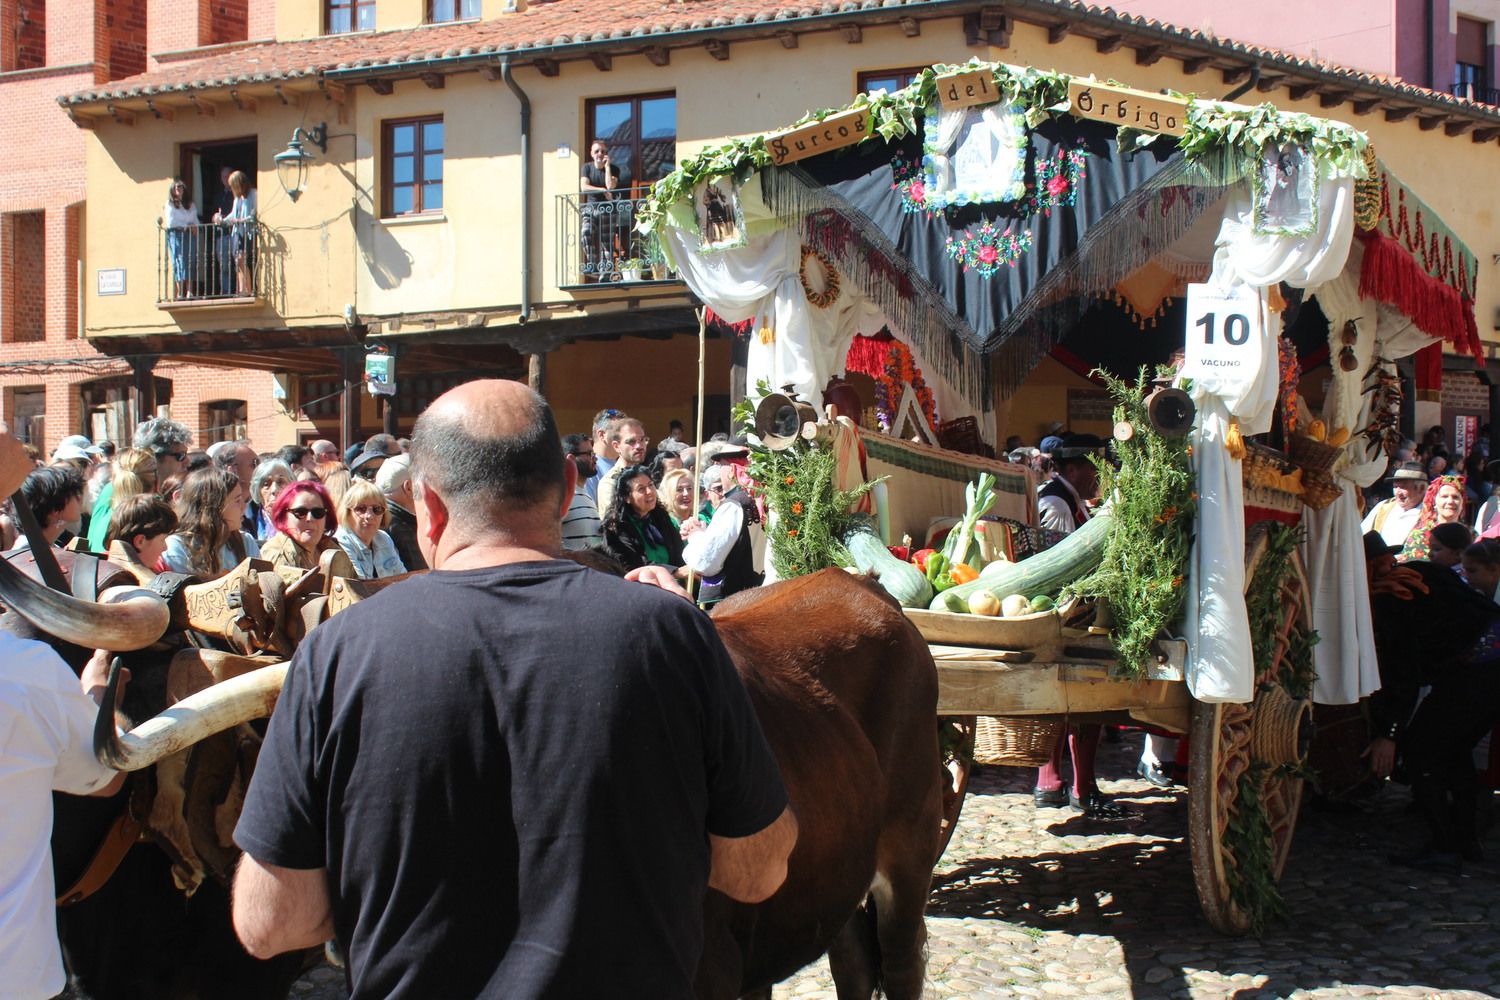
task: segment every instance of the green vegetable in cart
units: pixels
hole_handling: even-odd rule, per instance
[[[1040,595],[1033,598],[1030,603],[1030,608],[1032,612],[1043,612],[1053,610],[1056,605],[1052,598],[1046,595]]]

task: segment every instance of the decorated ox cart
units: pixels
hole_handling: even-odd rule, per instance
[[[840,447],[820,400],[859,424],[864,464],[836,484],[865,508],[885,546],[925,542],[933,518],[964,514],[963,484],[986,474],[1012,530],[1036,527],[1032,471],[987,457],[1042,358],[1064,356],[1115,372],[1113,466],[1102,462],[1112,528],[1075,534],[1039,558],[1079,564],[1071,582],[1040,597],[1088,596],[1067,610],[990,618],[939,596],[928,605],[893,587],[931,647],[941,680],[940,711],[972,739],[974,717],[1134,721],[1192,737],[1190,839],[1196,883],[1207,920],[1226,933],[1257,927],[1280,906],[1276,891],[1297,818],[1314,703],[1348,706],[1378,687],[1359,525],[1360,493],[1385,470],[1400,406],[1394,360],[1445,340],[1465,354],[1479,349],[1472,304],[1478,263],[1352,127],[1302,114],[1138,91],[1035,69],[979,62],[926,69],[904,90],[863,94],[847,107],[814,113],[785,130],[712,144],[657,184],[640,223],[716,318],[748,338],[746,374],[760,408],[780,413],[779,448]],[[804,572],[817,562],[775,557],[803,528],[803,502],[778,488],[769,492],[772,575]],[[854,406],[829,387],[855,371],[873,374],[874,407]],[[1113,300],[1155,326],[1118,336],[1100,305]],[[1152,506],[1148,485],[1181,473],[1191,495]],[[968,765],[961,754],[950,767],[949,828],[961,804]],[[966,439],[945,450],[932,445],[956,426]],[[790,443],[810,401],[814,410],[800,444]],[[1161,553],[1147,569],[1131,553]],[[1300,379],[1303,364],[1328,378]],[[885,476],[872,492],[851,487]]]

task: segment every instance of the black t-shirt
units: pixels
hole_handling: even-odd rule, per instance
[[[701,943],[701,910],[709,866],[708,834],[745,837],[772,823],[787,803],[779,772],[733,665],[707,617],[682,598],[559,560],[426,575],[398,583],[323,624],[297,650],[234,837],[258,861],[295,869],[327,867],[337,935],[346,950],[353,998],[690,997]]]
[[[609,172],[615,179],[616,187],[609,192],[595,191],[584,191],[584,199],[585,203],[628,197],[631,178],[630,170],[622,164],[611,163],[608,167]],[[584,164],[582,176],[588,183],[600,188],[606,187],[605,171],[597,166],[591,160]]]

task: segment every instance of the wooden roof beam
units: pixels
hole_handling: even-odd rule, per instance
[[[1278,89],[1284,82],[1286,78],[1284,76],[1271,74],[1273,75],[1264,75],[1256,82],[1256,88],[1259,93],[1271,93]]]
[[[348,89],[346,85],[319,79],[319,86],[326,96],[335,103],[341,106],[346,105]]]
[[[503,78],[500,66],[493,64],[487,64],[480,67],[479,71],[482,78],[489,82],[500,82]]]
[[[1111,34],[1096,39],[1096,51],[1100,54],[1110,54],[1119,50],[1124,44],[1124,36],[1119,34]]]
[[[1350,95],[1347,91],[1338,90],[1319,92],[1319,103],[1321,108],[1328,109],[1336,108],[1349,99]]]
[[[899,23],[906,37],[918,37],[921,32],[920,22],[915,17],[903,17],[899,19]]]
[[[649,46],[643,51],[646,57],[654,66],[663,67],[670,65],[671,50],[665,46]]]
[[[1470,120],[1451,120],[1445,124],[1444,128],[1445,136],[1454,137],[1465,134],[1474,128],[1476,123]]]
[[[1384,117],[1387,122],[1397,123],[1405,120],[1417,112],[1418,108],[1414,106],[1404,106],[1406,107],[1386,108],[1384,112]]]
[[[241,112],[256,113],[258,105],[255,99],[248,95],[242,95],[237,87],[229,90],[230,99]]]
[[[1221,70],[1222,81],[1226,85],[1236,85],[1250,78],[1252,67],[1247,64]]]
[[[612,57],[609,53],[600,51],[595,51],[590,53],[590,59],[598,71],[603,72],[608,72],[612,70]]]
[[[1164,47],[1160,45],[1149,45],[1135,49],[1135,61],[1137,65],[1150,66],[1160,61],[1164,53]]]
[[[560,65],[557,60],[548,58],[538,58],[532,63],[543,77],[553,78],[559,76],[560,72]]]
[[[171,122],[175,120],[174,112],[169,108],[158,107],[154,100],[148,98],[145,102],[148,111],[150,111],[156,119]]]
[[[727,61],[730,56],[730,48],[729,44],[721,39],[710,39],[704,42],[705,49],[715,60],[722,61]]]
[[[1194,75],[1200,72],[1209,65],[1211,61],[1209,57],[1191,57],[1182,60],[1182,68],[1185,75]]]
[[[776,36],[783,48],[788,50],[797,49],[799,44],[799,36],[794,32],[790,30],[784,30],[777,32]]]
[[[987,6],[974,13],[966,14],[963,21],[966,43],[972,46],[989,46],[1006,48],[1010,46],[1014,22],[1011,17],[998,7]]]
[[[283,106],[300,107],[303,102],[302,95],[296,92],[287,92],[281,84],[276,84],[273,89],[275,95],[280,101]]]
[[[386,78],[373,78],[366,81],[370,89],[375,93],[382,96],[388,96],[393,93],[394,85],[393,80]]]
[[[1442,116],[1423,116],[1418,119],[1419,126],[1422,131],[1432,131],[1444,123],[1446,119]]]
[[[1471,135],[1472,141],[1476,143],[1483,143],[1491,141],[1500,135],[1500,127],[1485,127],[1483,128],[1476,128]]]
[[[133,126],[136,120],[135,115],[131,112],[127,110],[119,108],[113,104],[107,104],[106,110],[112,120],[118,124],[129,126]]]
[[[421,73],[420,78],[426,87],[433,90],[439,90],[444,89],[446,78],[443,74],[435,73]]]
[[[76,127],[89,130],[95,129],[96,118],[80,115],[75,111],[70,108],[67,113],[70,119]]]
[[[1356,114],[1361,116],[1370,114],[1379,107],[1383,102],[1379,99],[1359,99],[1351,102],[1351,106]]]
[[[854,44],[862,43],[862,27],[857,23],[848,23],[840,25],[840,29],[847,43]]]
[[[1049,44],[1059,44],[1071,33],[1072,23],[1064,21],[1049,26],[1047,29],[1047,35]]]
[[[209,117],[215,117],[217,112],[217,105],[210,101],[196,94],[188,94],[188,101],[198,115]]]
[[[1316,85],[1309,83],[1296,83],[1288,86],[1288,96],[1293,100],[1303,100],[1316,91]]]

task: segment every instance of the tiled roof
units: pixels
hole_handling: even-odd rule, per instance
[[[699,41],[798,29],[910,17],[954,16],[981,8],[975,0],[838,0],[792,5],[783,0],[533,0],[526,11],[492,20],[237,46],[61,98],[64,107],[323,77],[343,78],[410,73],[429,63],[491,62],[508,53],[526,60],[580,55],[589,50]],[[1273,49],[1242,43],[1072,0],[1011,0],[984,6],[1032,23],[1069,23],[1074,31],[1096,37],[1119,35],[1132,47],[1159,46],[1167,57],[1197,57],[1236,64],[1259,63],[1264,79],[1274,76],[1306,81],[1331,98],[1344,88],[1355,101],[1358,92],[1389,105],[1405,102],[1425,106],[1429,113],[1482,119],[1487,126],[1500,124],[1500,109],[1419,87],[1398,78],[1363,72]]]

